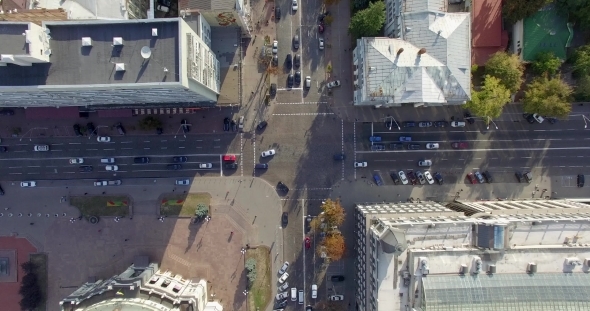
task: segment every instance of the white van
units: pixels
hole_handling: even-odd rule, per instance
[[[292,301],[296,301],[297,299],[297,290],[294,286],[292,289],[291,287],[291,299]]]
[[[298,304],[303,304],[304,302],[304,292],[303,290],[299,290],[298,295]]]
[[[103,158],[99,161],[102,163],[105,163],[110,164],[115,163],[115,159],[113,158]]]

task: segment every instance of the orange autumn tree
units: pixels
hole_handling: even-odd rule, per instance
[[[330,258],[331,261],[336,261],[341,259],[344,254],[345,250],[345,244],[343,236],[339,233],[333,233],[335,234],[330,234],[325,237],[321,243],[321,245],[326,254],[326,256]]]
[[[322,203],[321,209],[323,213],[322,215],[323,221],[327,223],[328,227],[336,226],[340,226],[343,222],[345,217],[345,213],[344,209],[341,205],[339,200],[334,201],[330,199],[328,199]]]

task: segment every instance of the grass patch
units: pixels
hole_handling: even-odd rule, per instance
[[[204,204],[208,209],[210,205],[211,195],[208,193],[195,193],[197,194],[179,195],[167,195],[163,197],[161,201],[160,212],[161,215],[172,216],[185,216],[190,217],[195,216],[195,213],[199,204]]]
[[[115,216],[124,217],[129,214],[129,207],[130,201],[127,196],[75,196],[70,198],[70,205],[78,208],[84,217],[95,216]]]
[[[249,310],[266,310],[268,305],[271,300],[272,289],[271,288],[271,270],[270,272],[271,265],[269,248],[264,246],[253,249],[248,249],[246,253],[246,260],[253,257],[256,261],[257,276],[250,288],[248,298]]]
[[[36,267],[36,274],[38,279],[38,283],[40,288],[43,299],[39,306],[35,311],[43,311],[47,309],[46,307],[48,288],[48,283],[47,260],[47,255],[43,253],[38,253],[36,254],[31,254],[29,259]]]

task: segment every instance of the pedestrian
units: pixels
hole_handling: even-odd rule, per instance
[[[100,234],[102,230],[100,229],[98,231]]]
[[[125,242],[129,240],[130,239],[126,239],[124,240]]]
[[[34,222],[31,222],[30,225],[34,225]]]

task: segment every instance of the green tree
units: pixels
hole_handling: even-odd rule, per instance
[[[248,258],[250,259],[246,260],[245,265],[246,270],[248,271],[247,276],[248,279],[250,284],[252,284],[255,280],[257,276],[256,260],[253,258]]]
[[[472,91],[472,99],[468,101],[465,107],[471,111],[474,114],[481,117],[485,117],[486,123],[489,122],[489,118],[497,118],[501,115],[503,108],[510,100],[510,91],[506,89],[499,79],[490,75],[486,75],[480,91]]]
[[[345,213],[344,209],[341,205],[339,200],[336,200],[326,199],[320,207],[323,212],[322,217],[324,221],[329,227],[336,226],[340,226],[343,222],[345,217]]]
[[[584,76],[577,80],[577,85],[575,90],[574,97],[576,101],[590,101],[590,76]]]
[[[573,63],[573,75],[578,78],[585,76],[590,76],[590,45],[584,45],[575,50],[571,58],[571,62]]]
[[[208,215],[209,211],[207,205],[200,203],[199,203],[195,211],[195,216],[200,217],[204,217]]]
[[[572,93],[572,88],[559,78],[550,79],[545,76],[534,79],[528,86],[523,99],[523,107],[525,112],[536,113],[542,115],[558,117],[567,117],[571,111],[570,97]]]
[[[582,27],[583,28],[588,28],[590,25],[590,1],[586,0],[555,0],[556,9],[564,16],[568,16],[569,20]]]
[[[509,23],[507,24],[513,24],[517,22],[538,12],[541,8],[547,4],[552,2],[554,0],[503,0],[503,6],[502,11],[504,19]]]
[[[162,126],[162,122],[157,118],[152,116],[146,116],[146,117],[139,121],[139,125],[140,129],[145,130],[153,130],[158,128]]]
[[[505,87],[512,93],[516,93],[520,88],[523,82],[523,77],[524,67],[518,56],[514,54],[509,54],[505,52],[497,52],[489,59],[485,65],[485,74],[498,78]]]
[[[37,276],[35,273],[36,267],[33,263],[29,262],[24,262],[21,266],[26,273],[23,277],[21,281],[21,286],[19,292],[22,298],[19,303],[22,310],[32,310],[36,309],[43,300],[43,296],[39,284]]]
[[[352,16],[349,27],[349,32],[353,37],[355,39],[363,37],[374,37],[379,35],[384,24],[385,20],[385,5],[383,1],[379,1],[370,3],[368,8],[359,11]]]
[[[537,54],[535,60],[532,64],[533,71],[537,74],[541,75],[546,74],[553,76],[557,73],[562,63],[561,59],[558,58],[553,52],[549,51],[542,51]]]

